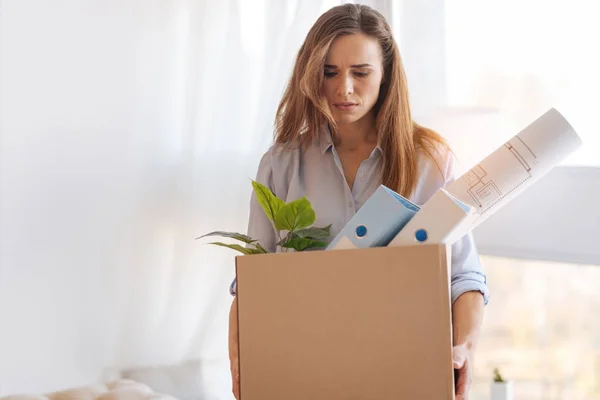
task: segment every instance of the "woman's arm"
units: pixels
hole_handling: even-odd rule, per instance
[[[474,291],[470,291],[464,293],[457,298],[452,307],[453,335],[453,366],[457,373],[455,385],[456,400],[462,400],[467,398],[472,381],[472,376],[475,350],[478,342],[480,330],[483,318],[484,300],[483,296],[480,292]]]
[[[453,339],[454,345],[465,345],[469,351],[475,350],[478,342],[481,327],[483,319],[484,301],[481,292],[470,291],[463,294],[455,301],[452,307]]]
[[[258,242],[270,253],[276,252],[278,240],[276,231],[273,224],[266,215],[264,210],[258,202],[256,194],[253,190],[251,194],[249,208],[249,216],[247,228],[247,235]],[[267,187],[277,196],[274,189],[273,178],[272,155],[272,147],[261,158],[256,175],[255,181]],[[229,287],[230,295],[235,296],[237,292],[237,282],[235,278]]]
[[[454,367],[457,373],[456,386],[456,400],[462,400],[466,398],[470,389],[472,378],[473,360],[478,341],[483,318],[483,310],[488,301],[489,293],[486,282],[486,277],[482,269],[479,257],[471,234],[469,234],[452,246],[451,287],[453,335],[453,355]]]
[[[272,223],[268,218],[257,200],[256,194],[252,192],[250,203],[250,209],[247,233],[252,239],[256,240],[269,252],[275,252],[277,243],[276,232]],[[237,282],[235,278],[230,287],[230,293],[234,297],[229,314],[229,333],[228,335],[230,366],[232,377],[232,390],[236,399],[239,399],[240,384],[239,379],[239,358],[238,335],[237,288]],[[271,156],[272,149],[270,149],[261,158],[255,180],[264,185],[274,192],[273,183],[273,172]]]
[[[230,310],[229,317],[229,347],[230,369],[232,377],[232,391],[236,399],[239,399],[240,384],[239,381],[239,358],[238,335],[237,303],[237,297],[234,297]]]

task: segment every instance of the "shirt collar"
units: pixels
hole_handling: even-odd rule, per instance
[[[319,140],[320,138],[320,147],[322,154],[324,154],[333,146],[333,142],[330,130],[328,125],[326,123],[325,126],[320,131]]]

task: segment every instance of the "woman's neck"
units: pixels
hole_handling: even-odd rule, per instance
[[[365,144],[372,145],[377,143],[377,133],[375,129],[375,122],[371,112],[359,120],[353,123],[347,124],[338,124],[338,134],[334,141],[336,148],[341,149],[354,150],[364,146]]]

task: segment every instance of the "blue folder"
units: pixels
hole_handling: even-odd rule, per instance
[[[330,243],[326,250],[340,249],[376,247],[386,246],[420,209],[419,207],[394,191],[381,184],[380,186],[358,211],[348,222],[340,232]]]

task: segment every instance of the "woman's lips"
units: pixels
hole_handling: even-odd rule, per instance
[[[357,103],[347,102],[341,102],[339,103],[334,103],[334,107],[342,111],[350,111],[359,105]]]

